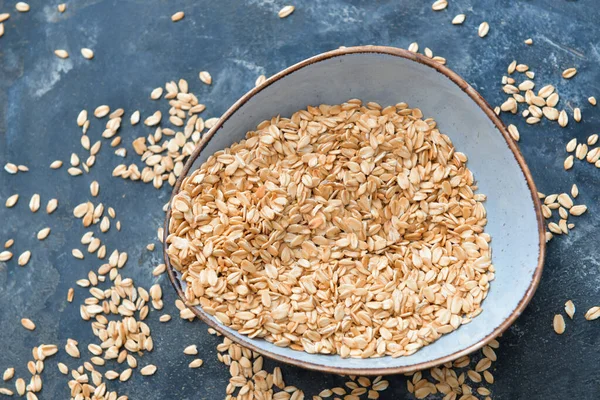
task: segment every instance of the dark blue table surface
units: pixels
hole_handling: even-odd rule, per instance
[[[121,162],[105,141],[91,172],[75,178],[47,167],[55,158],[67,162],[72,151],[83,156],[75,120],[82,107],[91,110],[102,103],[125,108],[127,117],[137,108],[146,116],[157,108],[147,97],[153,88],[183,77],[207,108],[204,117],[219,116],[263,74],[269,76],[305,58],[344,45],[378,44],[405,48],[414,41],[448,60],[448,65],[478,90],[494,106],[504,101],[500,80],[513,58],[530,66],[539,85],[554,84],[560,93],[562,108],[582,107],[582,123],[571,121],[565,129],[550,121],[529,127],[520,116],[503,116],[504,122],[518,125],[522,138],[519,144],[540,191],[550,193],[568,191],[574,182],[580,187],[579,202],[589,205],[589,213],[577,219],[575,229],[567,236],[554,239],[549,245],[544,275],[532,303],[500,340],[497,361],[491,369],[497,382],[490,386],[494,399],[600,399],[598,348],[600,321],[585,321],[583,312],[600,302],[600,264],[597,221],[600,171],[584,161],[568,172],[562,170],[566,142],[573,137],[583,140],[597,131],[600,112],[585,101],[592,94],[600,98],[600,43],[598,39],[598,2],[593,0],[451,0],[447,11],[432,12],[429,1],[301,1],[292,15],[281,21],[276,13],[286,2],[277,0],[163,1],[67,1],[67,12],[58,14],[55,2],[31,1],[31,12],[23,14],[14,11],[14,1],[0,0],[0,12],[12,13],[0,42],[0,164],[12,162],[29,166],[30,172],[10,175],[0,170],[0,201],[17,192],[22,196],[15,209],[0,208],[0,242],[15,238],[14,254],[30,249],[33,258],[23,269],[14,260],[0,264],[0,370],[14,365],[18,376],[29,377],[26,368],[33,345],[56,342],[62,348],[69,337],[80,340],[82,351],[94,339],[87,322],[80,320],[77,303],[65,303],[67,289],[101,263],[94,257],[76,261],[69,253],[86,229],[71,215],[73,207],[89,198],[88,184],[96,179],[102,188],[98,201],[115,208],[124,229],[100,234],[107,248],[128,251],[129,260],[122,273],[146,288],[158,281],[164,289],[165,310],[175,318],[167,324],[158,323],[159,311],[149,315],[156,350],[143,357],[143,363],[155,363],[160,369],[152,379],[135,374],[129,382],[108,384],[134,399],[223,399],[230,373],[217,359],[215,347],[221,340],[208,334],[204,324],[179,320],[174,303],[176,296],[165,275],[154,279],[151,269],[163,261],[155,231],[165,218],[162,209],[170,190],[110,177],[112,169]],[[283,366],[286,383],[306,390],[307,398],[328,387],[343,385],[344,378]],[[40,399],[68,398],[67,379],[53,365],[59,361],[75,365],[62,350],[46,367]],[[552,320],[569,298],[575,302],[578,314],[561,337],[552,332]],[[40,193],[43,205],[53,196],[59,200],[59,209],[52,215],[28,212],[27,204],[32,193]],[[410,398],[404,376],[392,376],[390,388],[381,394],[382,399]],[[129,152],[126,162],[134,162],[131,140],[150,131],[141,124],[132,129],[127,121],[120,133]],[[196,371],[186,368],[190,358],[181,352],[188,344],[197,344],[205,365]],[[580,73],[569,82],[560,77],[561,70],[575,65]],[[18,322],[27,315],[39,326],[34,332],[25,331]],[[207,87],[197,79],[199,70],[211,71],[214,83]],[[46,226],[53,228],[49,239],[38,242],[34,233]],[[483,20],[491,25],[486,39],[477,37],[477,28]],[[90,62],[79,55],[81,47],[93,48],[96,57]],[[99,139],[103,126],[94,120],[89,136]],[[459,12],[468,15],[462,27],[449,23]],[[54,49],[67,49],[72,56],[64,61],[54,56]],[[173,24],[169,16],[182,9],[186,18]],[[153,253],[145,249],[146,243],[157,243]],[[77,287],[75,296],[84,297],[85,290]],[[533,46],[522,43],[531,36]]]

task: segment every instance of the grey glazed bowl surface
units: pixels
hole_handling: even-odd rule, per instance
[[[292,66],[268,79],[265,83],[247,93],[230,108],[203,138],[188,162],[172,194],[178,193],[182,178],[198,167],[212,154],[244,138],[247,131],[255,129],[257,124],[278,114],[287,116],[309,105],[338,104],[352,98],[377,102],[383,106],[404,102],[423,111],[424,117],[433,117],[443,133],[449,135],[457,149],[469,156],[468,164],[478,183],[480,192],[487,195],[488,222],[486,230],[492,237],[493,262],[496,269],[496,279],[491,283],[488,297],[483,303],[483,312],[471,322],[410,356],[397,358],[343,359],[336,355],[318,355],[282,348],[260,339],[251,339],[221,324],[199,307],[191,307],[192,311],[205,322],[234,341],[267,356],[289,364],[332,373],[356,375],[376,375],[409,372],[434,366],[460,357],[482,347],[512,324],[529,302],[540,280],[545,252],[544,226],[537,192],[525,161],[500,120],[476,91],[451,70],[425,57],[400,49],[376,46],[363,46],[337,50],[319,55]],[[165,258],[172,283],[184,301],[183,290],[185,283],[180,280],[180,274],[170,266],[165,250]],[[165,226],[165,239],[168,234],[169,209]]]

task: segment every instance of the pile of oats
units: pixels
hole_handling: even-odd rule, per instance
[[[225,400],[241,399],[239,400],[260,399],[295,400],[305,399],[304,391],[292,385],[286,385],[280,367],[275,367],[272,373],[265,368],[263,357],[247,348],[233,342],[227,338],[223,338],[223,342],[217,346],[219,361],[228,366],[231,377],[225,391],[226,393]],[[369,399],[379,399],[379,393],[389,388],[389,382],[380,376],[376,377],[372,380],[366,377],[350,376],[344,387],[337,387],[321,390],[318,395],[312,396],[312,400],[321,400],[333,397],[337,399],[343,398],[349,400],[358,400],[364,395]],[[209,329],[209,333],[217,334],[213,329]]]
[[[434,120],[403,103],[383,108],[378,104],[351,100],[341,105],[310,107],[287,118],[275,117],[259,124],[256,131],[248,132],[246,139],[212,155],[203,165],[184,180],[179,193],[174,198],[167,242],[169,258],[187,284],[185,295],[189,305],[199,305],[224,324],[250,337],[259,337],[278,345],[310,353],[333,354],[349,357],[407,356],[477,316],[494,276],[486,224],[485,195],[477,193],[472,172],[466,167],[467,156],[455,150],[449,137],[439,132]]]
[[[514,59],[507,68],[508,76],[502,76],[503,92],[509,96],[506,100],[500,107],[496,107],[495,111],[498,115],[502,112],[509,112],[516,115],[519,111],[519,104],[524,104],[528,107],[520,113],[527,123],[531,125],[539,123],[544,118],[553,121],[557,121],[560,126],[564,128],[568,125],[569,119],[566,109],[560,110],[556,107],[560,100],[559,95],[554,85],[546,85],[539,89],[536,94],[533,89],[537,86],[534,82],[535,74],[527,64],[519,64]],[[572,78],[578,71],[574,68],[570,68],[562,72],[563,78],[568,79]],[[580,122],[582,118],[581,110],[578,106],[573,109],[573,118],[576,122]],[[523,73],[528,78],[519,83],[511,75],[516,72]],[[519,141],[518,130],[516,135],[512,132],[510,132],[514,140]]]

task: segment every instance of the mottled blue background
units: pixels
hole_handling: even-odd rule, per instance
[[[216,358],[218,338],[208,335],[202,323],[184,323],[176,317],[175,294],[164,275],[156,281],[149,272],[161,261],[160,246],[153,252],[145,251],[145,244],[154,241],[170,191],[110,177],[111,170],[121,162],[105,141],[90,174],[73,178],[64,170],[52,171],[47,167],[55,158],[67,162],[72,151],[83,156],[75,120],[82,107],[91,110],[102,103],[126,109],[126,120],[136,108],[147,116],[158,106],[147,98],[153,88],[183,77],[207,108],[204,117],[219,116],[263,74],[268,76],[312,55],[344,45],[378,44],[406,48],[413,40],[448,60],[448,65],[475,87],[493,106],[503,102],[500,80],[513,58],[532,67],[538,87],[553,83],[561,96],[560,108],[582,107],[583,121],[578,124],[571,119],[567,129],[547,121],[528,127],[521,117],[503,116],[504,122],[517,124],[522,135],[520,146],[540,191],[548,193],[568,191],[574,182],[580,187],[579,201],[589,205],[589,213],[577,219],[574,231],[551,242],[541,284],[528,310],[500,340],[499,359],[491,369],[497,381],[491,388],[494,399],[600,399],[598,348],[600,321],[587,322],[582,316],[587,308],[600,304],[599,237],[597,223],[600,170],[582,161],[567,173],[562,169],[566,142],[574,136],[581,140],[598,131],[599,111],[585,101],[591,94],[600,98],[598,0],[451,0],[447,10],[433,13],[430,0],[360,1],[296,1],[297,11],[282,21],[276,13],[287,1],[272,0],[166,1],[67,1],[67,12],[58,14],[55,2],[32,1],[29,14],[14,13],[14,1],[0,0],[0,12],[12,12],[0,42],[0,161],[28,165],[30,172],[12,176],[0,170],[0,201],[17,192],[22,196],[15,209],[0,208],[0,242],[15,238],[14,254],[30,249],[34,253],[28,267],[18,267],[15,260],[0,264],[0,369],[16,366],[18,376],[28,376],[25,364],[31,357],[31,347],[40,343],[64,343],[69,336],[84,344],[93,339],[88,323],[80,320],[77,307],[86,290],[78,288],[74,304],[65,303],[66,290],[100,262],[90,255],[80,262],[69,254],[85,230],[70,214],[73,207],[89,198],[88,185],[94,179],[101,183],[100,201],[115,208],[124,228],[100,235],[110,251],[115,248],[129,252],[129,261],[122,273],[145,287],[160,281],[165,295],[165,310],[175,317],[169,324],[159,324],[157,311],[150,314],[155,350],[143,358],[141,364],[153,362],[160,368],[152,379],[135,374],[127,384],[110,383],[132,399],[221,399],[230,374]],[[284,367],[285,383],[304,389],[308,398],[325,388],[343,384],[344,378]],[[53,365],[59,360],[76,366],[63,351],[47,364],[40,399],[68,398],[66,380]],[[572,299],[578,310],[574,321],[568,320],[566,333],[560,337],[552,331],[552,316],[562,310],[565,300]],[[26,206],[32,193],[40,193],[43,206],[52,196],[59,199],[59,209],[52,215],[30,213]],[[406,391],[405,377],[395,376],[381,399],[413,398]],[[191,357],[182,355],[183,347],[196,342],[206,364],[196,371],[186,368]],[[150,131],[141,124],[132,129],[127,122],[120,132],[132,160],[131,140]],[[18,322],[23,315],[34,319],[39,329],[25,332]],[[93,119],[89,134],[94,141],[99,138],[105,124]],[[569,82],[560,77],[561,70],[575,66],[580,73]],[[39,243],[34,234],[45,225],[53,228],[49,238]],[[211,71],[213,86],[202,85],[197,77],[200,70]],[[491,31],[485,39],[477,37],[477,26],[487,20]],[[80,47],[93,48],[96,57],[90,62],[79,55]],[[454,26],[449,22],[459,12],[468,15],[463,26]],[[57,59],[52,52],[61,47],[72,54],[68,60]],[[182,9],[187,16],[174,25],[169,16]],[[532,47],[522,43],[529,36],[535,41]]]

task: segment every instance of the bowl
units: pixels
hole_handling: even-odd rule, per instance
[[[493,261],[497,274],[482,305],[484,311],[469,323],[409,356],[396,358],[386,357],[365,359],[343,358],[337,355],[312,354],[280,347],[261,339],[251,339],[223,325],[199,307],[190,308],[203,321],[233,341],[272,359],[305,368],[338,374],[359,375],[376,375],[405,373],[435,366],[464,356],[482,347],[509,327],[522,312],[533,296],[541,277],[545,252],[545,230],[536,188],[522,155],[503,124],[486,101],[460,77],[448,68],[424,56],[396,48],[376,46],[362,46],[335,50],[315,56],[290,67],[273,76],[240,98],[202,139],[188,161],[172,193],[177,194],[184,177],[196,169],[213,153],[243,139],[247,131],[254,130],[258,123],[275,115],[288,116],[309,105],[338,104],[352,98],[377,102],[383,106],[404,102],[421,109],[426,117],[433,117],[442,131],[450,137],[458,151],[465,153],[481,192],[487,195],[486,207],[488,215],[486,230],[492,237]],[[183,291],[185,283],[169,262],[165,247],[164,254],[169,276],[176,291],[185,302]],[[170,208],[167,213],[164,235],[168,236]]]

